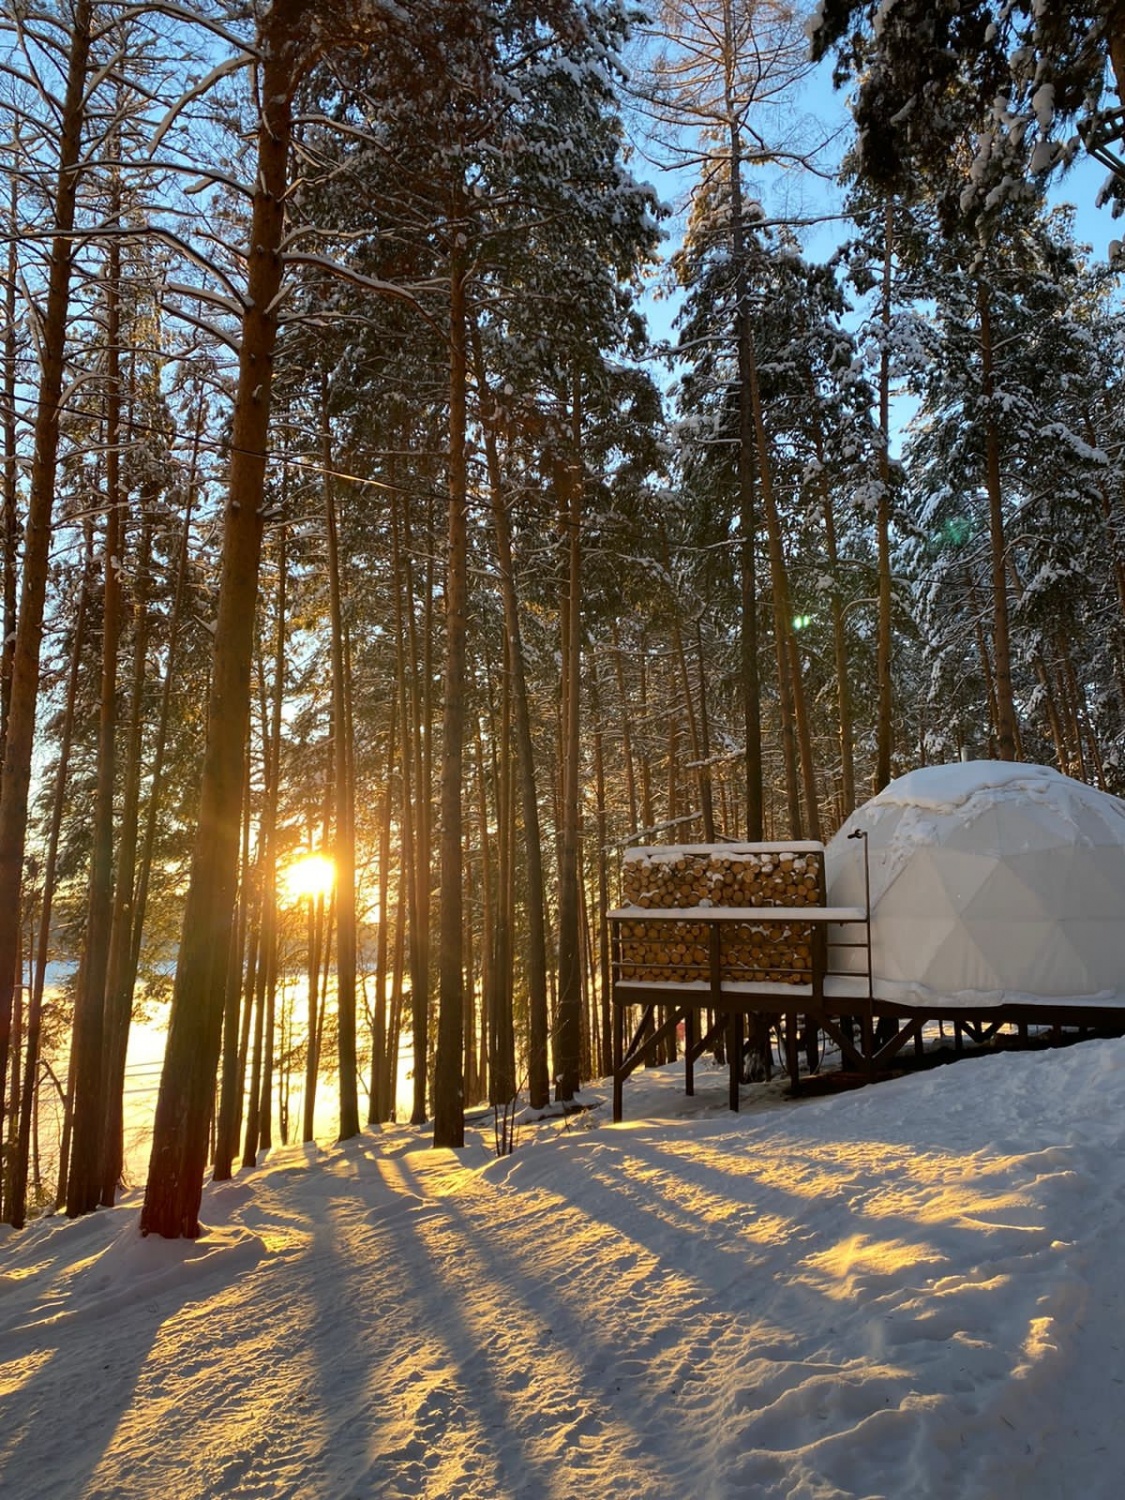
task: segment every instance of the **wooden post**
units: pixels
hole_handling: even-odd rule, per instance
[[[612,997],[613,1027],[613,1096],[612,1117],[615,1124],[622,1120],[622,1067],[624,1043],[624,1007],[618,999],[615,984]],[[612,942],[612,969],[615,980],[619,972],[620,958],[620,926],[614,922]]]
[[[789,1010],[784,1013],[784,1021],[786,1056],[787,1068],[791,1085],[795,1089],[797,1085],[799,1076],[799,1062],[796,1012]]]
[[[728,1026],[729,1076],[729,1107],[734,1112],[738,1112],[740,1105],[739,1093],[742,1043],[742,1019],[739,1013],[732,1009],[729,1015]]]
[[[693,1006],[689,1003],[685,1011],[684,1025],[685,1029],[685,1096],[694,1097],[694,1050],[696,1038],[696,1030],[695,1023],[696,1011]]]

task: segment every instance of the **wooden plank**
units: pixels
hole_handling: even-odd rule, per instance
[[[721,844],[709,844],[634,846],[624,851],[623,861],[642,859],[674,860],[685,855],[717,855],[725,857],[740,858],[750,855],[793,853],[802,854],[826,852],[823,842],[805,840],[801,841],[789,840],[781,842],[725,842]]]
[[[648,996],[658,1003],[663,999],[674,998],[705,1005],[714,992],[711,980],[690,980],[676,981],[627,979],[615,981],[614,996],[618,1004],[633,1004]],[[774,981],[748,981],[723,979],[718,993],[723,999],[784,998],[809,999],[813,997],[813,986],[808,983],[786,984]]]
[[[761,925],[783,923],[838,924],[843,925],[867,921],[865,909],[854,906],[829,907],[811,905],[802,907],[761,906],[757,907],[717,907],[649,908],[637,906],[615,908],[607,912],[607,920],[614,921],[662,922],[673,921],[721,923],[734,922]]]

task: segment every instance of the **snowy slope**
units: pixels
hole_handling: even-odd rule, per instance
[[[72,1224],[50,1221],[0,1242],[0,1495],[14,1497],[363,1497],[703,1500],[721,1497],[1021,1497],[1118,1496],[1125,1453],[1120,1251],[1125,1204],[1125,1042],[1096,1042],[1061,1052],[988,1057],[840,1097],[733,1117],[719,1111],[726,1075],[704,1075],[697,1118],[670,1117],[684,1105],[667,1070],[630,1081],[629,1125],[608,1126],[602,1109],[565,1129],[557,1120],[525,1131],[511,1159],[416,1150],[418,1136],[402,1126],[329,1151],[282,1150],[234,1183],[206,1192],[206,1235],[194,1244],[138,1239],[135,1202]]]

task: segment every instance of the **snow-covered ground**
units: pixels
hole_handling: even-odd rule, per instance
[[[419,1133],[395,1126],[338,1148],[276,1150],[259,1168],[205,1194],[205,1236],[193,1243],[139,1239],[136,1200],[73,1223],[50,1219],[0,1241],[0,1495],[26,1500],[74,1497],[426,1497],[430,1500],[548,1500],[883,1496],[889,1500],[1118,1497],[1125,1467],[1125,1345],[1120,1251],[1125,1232],[1125,1041],[989,1057],[798,1106],[764,1091],[765,1107],[727,1115],[724,1072],[702,1073],[696,1101],[681,1098],[677,1068],[635,1075],[626,1088],[627,1124],[610,1126],[605,1106],[573,1119],[524,1125],[512,1157],[492,1160],[483,1125],[463,1155],[425,1150]]]

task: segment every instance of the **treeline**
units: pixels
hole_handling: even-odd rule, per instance
[[[816,165],[776,115],[809,66],[801,16],[784,5],[670,4],[647,27],[607,0],[425,0],[410,7],[276,0],[250,20],[241,6],[147,7],[78,1],[6,9],[2,128],[9,162],[3,278],[3,780],[0,789],[0,1042],[5,1220],[58,1200],[74,1215],[115,1199],[122,1177],[122,1089],[132,1008],[173,995],[143,1228],[194,1235],[204,1171],[225,1177],[280,1135],[312,1139],[317,1090],[334,1089],[340,1137],[404,1113],[457,1147],[467,1103],[566,1100],[609,1067],[607,907],[625,843],[829,835],[857,802],[903,769],[964,754],[1042,760],[1117,791],[1125,704],[1121,309],[1113,269],[1092,264],[1029,174],[1046,107],[1029,105],[998,184],[980,164],[981,114],[965,104],[960,152],[874,174],[871,148],[847,162],[850,220],[823,264],[762,207],[764,173]],[[624,119],[696,175],[686,233],[662,268],[658,195],[639,176]],[[654,274],[680,288],[674,345],[657,361],[637,301]],[[285,874],[307,849],[333,855],[334,892],[289,902]],[[50,1095],[63,1115],[62,1162],[40,1160],[36,1125]],[[857,65],[879,41],[853,6]],[[412,1051],[412,1097],[395,1095],[405,1051]],[[45,985],[53,959],[75,966],[66,986]]]

